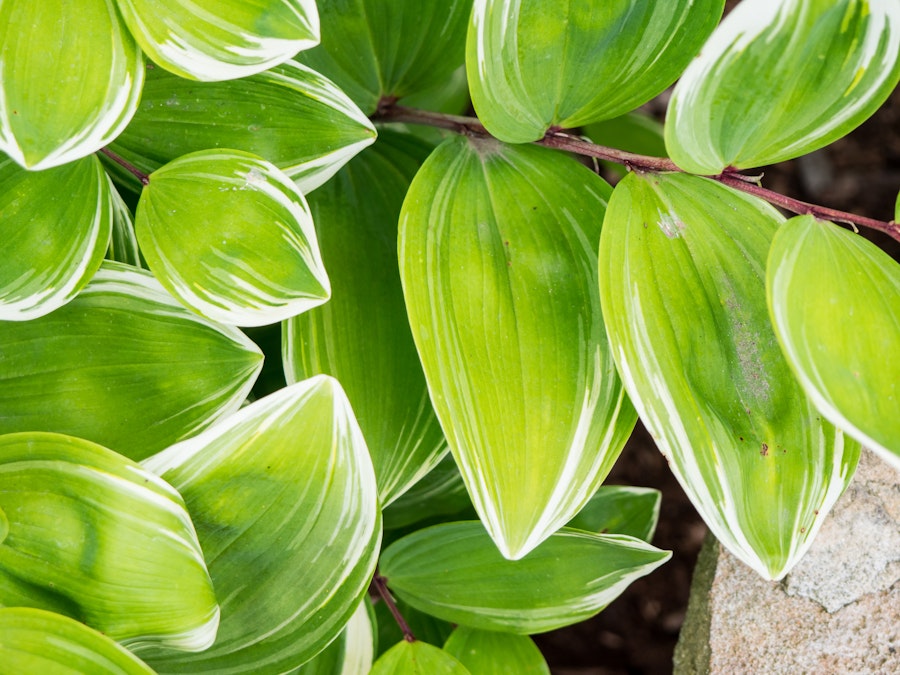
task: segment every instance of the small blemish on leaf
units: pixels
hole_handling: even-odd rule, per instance
[[[675,214],[659,212],[659,219],[657,223],[667,238],[672,239],[680,237],[681,232],[685,230],[686,226]]]
[[[761,445],[760,454],[763,456],[768,456],[769,447],[767,443],[762,443]]]

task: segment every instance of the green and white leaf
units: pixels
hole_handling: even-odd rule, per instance
[[[424,3],[417,0],[344,0],[340,2],[322,2],[319,7],[322,27],[322,40],[319,46],[296,57],[334,81],[368,115],[374,113],[381,97],[400,98],[428,90],[445,82],[464,61],[466,27],[473,0],[450,0]]]
[[[337,638],[362,600],[373,573],[382,535],[375,476],[363,438],[341,386],[329,376],[318,376],[283,389],[248,406],[212,428],[145,461],[144,466],[162,476],[183,495],[196,527],[223,613],[216,643],[204,653],[187,655],[157,650],[143,657],[160,673],[284,673],[305,663]]]
[[[330,295],[330,284],[323,266],[307,202],[289,178],[268,161],[238,150],[211,150],[192,153],[172,161],[150,175],[150,183],[144,188],[136,213],[136,234],[149,268],[168,291],[190,309],[221,323],[245,326],[267,325],[285,319],[324,303]]]
[[[540,633],[582,621],[601,611],[631,583],[663,564],[672,555],[635,538],[619,535],[598,535],[575,530],[561,529],[521,560],[511,561],[501,555],[479,521],[442,524],[413,533],[388,547],[381,556],[380,569],[391,590],[412,606],[442,619],[475,628],[524,634]]]
[[[473,508],[461,476],[452,455],[446,454],[434,468],[388,506],[383,509],[384,526],[385,530],[404,528],[427,519],[444,516],[451,516]]]
[[[289,176],[305,194],[321,185],[352,157],[374,141],[376,133],[372,123],[338,87],[325,77],[293,60],[267,71],[245,78],[221,82],[199,83],[177,77],[160,68],[149,67],[140,105],[130,124],[110,147],[114,152],[148,174],[184,154],[212,148],[232,148],[259,155],[277,166]],[[107,162],[114,176],[136,193],[143,187],[137,178],[114,163]]]
[[[609,186],[593,172],[568,157],[547,149],[456,137],[447,140],[427,160],[411,185],[400,218],[400,268],[410,323],[435,408],[476,510],[503,554],[511,559],[522,557],[570,519],[588,501],[611,468],[637,419],[618,379],[606,339],[597,291],[596,254]]]
[[[859,446],[822,418],[793,376],[781,352],[769,321],[765,290],[765,261],[771,241],[784,218],[764,202],[709,180],[683,174],[629,175],[615,189],[608,209],[600,245],[601,294],[610,342],[629,396],[683,488],[714,534],[731,552],[767,579],[779,579],[802,557],[833,503],[848,485],[858,460]]]
[[[601,487],[580,512],[568,523],[567,527],[602,534],[609,533],[626,535],[650,542],[656,529],[659,517],[661,498],[661,493],[654,489],[628,486],[612,485]]]
[[[878,0],[744,0],[722,23],[704,47],[702,55],[688,67],[676,87],[670,103],[666,126],[666,141],[672,159],[684,170],[700,174],[718,174],[727,167],[745,168],[766,165],[801,156],[826,145],[850,132],[875,112],[894,89],[900,79],[900,4]]]
[[[68,436],[38,432],[0,435],[0,509],[8,521],[8,535],[0,546],[0,606],[45,606],[45,596],[58,596],[58,607],[71,603],[76,618],[133,649],[150,645],[164,645],[175,649],[199,651],[212,644],[219,622],[219,609],[195,531],[180,495],[169,485],[130,460],[93,443]]]
[[[298,668],[295,672],[299,675],[368,675],[373,665],[375,642],[376,637],[370,603],[364,598],[337,639],[315,657]]]
[[[521,675],[550,675],[550,670],[542,654],[532,639],[526,636],[500,632],[480,630],[465,626],[458,626],[445,644],[443,650],[457,658],[472,674],[502,673],[506,672]]]
[[[135,42],[122,23],[113,0],[4,0],[0,5],[0,150],[22,166],[32,170],[43,170],[83,158],[100,149],[122,131],[135,111],[143,82],[143,58]]]
[[[144,267],[134,229],[133,216],[128,206],[117,191],[113,188],[113,208],[112,231],[106,255],[106,259],[139,268]]]
[[[457,659],[439,648],[421,641],[411,642],[403,640],[396,644],[376,661],[370,675],[471,675],[469,670],[464,667]]]
[[[413,176],[431,148],[412,137],[386,132],[372,150],[358,157],[329,182],[308,199],[324,260],[333,282],[331,301],[285,322],[282,341],[285,375],[289,384],[323,372],[340,380],[354,408],[374,463],[382,506],[389,504],[434,467],[448,448],[430,401],[424,377],[410,330],[398,271],[396,227],[400,209]]]
[[[49,170],[37,172],[27,171],[9,159],[0,159],[0,261],[0,321],[24,321],[48,314],[71,300],[100,267],[110,239],[113,221],[115,192],[97,159],[91,157]]]
[[[65,673],[89,673],[93,675],[153,675],[153,671],[127,650],[109,638],[77,621],[51,612],[28,608],[17,607],[0,609],[0,662],[4,673],[40,673],[46,675],[61,675]]]
[[[467,41],[466,63],[473,103],[479,118],[493,136],[507,142],[524,143],[541,139],[550,127],[572,128],[625,114],[656,96],[676,80],[712,32],[722,15],[725,0],[618,0],[603,2],[546,2],[542,0],[475,0]]]
[[[319,44],[319,21],[315,0],[151,0],[117,0],[123,18],[143,50],[153,61],[176,75],[193,80],[216,81],[246,77],[283,63],[300,51]]]
[[[93,440],[137,461],[207,427],[217,418],[235,411],[245,399],[262,365],[262,352],[238,330],[213,323],[184,309],[146,272],[108,261],[80,294],[70,303],[46,316],[27,322],[0,322],[0,434],[21,431],[54,431]]]
[[[826,418],[900,470],[900,364],[894,356],[900,352],[900,266],[878,247],[859,236],[810,216],[792,218],[776,235],[768,259],[767,282],[769,304],[774,327],[785,355],[807,394]]]

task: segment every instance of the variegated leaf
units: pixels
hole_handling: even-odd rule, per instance
[[[791,219],[776,235],[768,259],[767,282],[769,305],[774,326],[785,355],[807,394],[826,418],[900,470],[900,362],[893,356],[900,353],[900,265],[872,243],[831,223],[818,221],[811,215]]]
[[[309,201],[326,267],[334,283],[330,302],[285,322],[282,344],[285,373],[289,383],[323,372],[340,380],[353,406],[373,458],[382,506],[388,505],[438,463],[448,449],[430,401],[424,377],[410,330],[398,271],[396,230],[400,209],[409,184],[430,148],[412,137],[386,132],[373,149],[357,158],[325,186],[311,196]]]
[[[103,147],[123,129],[136,109],[143,79],[143,58],[135,42],[122,23],[114,0],[3,0],[0,4],[0,150],[24,167],[34,170],[48,169],[85,157]]]
[[[181,77],[204,81],[216,81],[246,77],[287,61],[299,51],[317,45],[319,38],[319,21],[315,0],[152,0],[117,0],[122,16],[141,47],[153,61]]]
[[[215,645],[199,655],[156,651],[141,655],[160,673],[285,673],[309,660],[339,635],[364,596],[375,566],[382,534],[374,473],[362,435],[339,383],[328,376],[318,376],[283,389],[248,406],[216,426],[145,461],[144,465],[163,477],[180,491],[192,516],[222,608],[222,619]]]
[[[374,613],[370,602],[364,598],[337,639],[315,657],[295,671],[296,675],[369,675],[374,661],[374,642],[376,638],[374,627]]]
[[[420,641],[410,642],[403,640],[386,652],[375,664],[370,675],[471,675],[469,670],[464,667],[457,659],[439,648]]]
[[[97,158],[89,157],[60,167],[38,172],[26,171],[10,159],[0,160],[0,260],[0,320],[29,320],[49,313],[71,300],[100,267],[110,239],[117,195]]]
[[[722,23],[704,47],[701,56],[689,66],[673,92],[666,123],[666,140],[671,158],[683,169],[698,174],[717,174],[727,167],[745,168],[766,165],[797,157],[829,144],[864,122],[885,100],[900,80],[900,5],[892,0],[744,0]]]
[[[18,607],[0,609],[0,662],[4,671],[10,673],[39,673],[49,675],[68,673],[90,673],[94,675],[154,675],[152,670],[128,651],[109,638],[77,621],[54,613],[36,609]]]
[[[715,27],[722,14],[725,0],[618,0],[602,2],[548,2],[544,0],[475,0],[467,41],[466,63],[473,103],[480,120],[495,137],[508,142],[521,143],[538,140],[552,127],[573,128],[626,113],[656,96],[675,81]]]
[[[130,124],[111,146],[112,150],[147,174],[184,154],[212,148],[232,148],[256,154],[275,164],[291,178],[302,192],[308,193],[326,181],[346,162],[375,139],[376,133],[372,124],[346,95],[331,81],[297,62],[290,61],[270,70],[242,79],[208,83],[193,82],[177,77],[158,67],[149,66],[139,108]],[[109,161],[108,166],[116,179],[138,193],[143,187],[134,175]]]
[[[144,267],[134,229],[133,216],[128,206],[119,194],[113,189],[113,208],[112,231],[106,256],[109,260],[140,268]]]
[[[75,300],[46,316],[27,322],[0,322],[0,433],[19,431],[54,431],[90,439],[137,461],[203,429],[218,417],[236,410],[247,395],[262,365],[262,353],[238,330],[216,324],[185,310],[147,273],[116,263],[106,263]]]
[[[621,535],[597,535],[576,530],[561,529],[521,560],[512,561],[502,557],[479,521],[444,524],[418,531],[389,546],[382,555],[379,572],[387,579],[390,589],[414,607],[445,620],[475,628],[526,634],[543,632],[580,622],[601,611],[633,581],[648,574],[669,559],[672,553],[657,549],[638,539]]]
[[[654,489],[617,485],[602,486],[586,505],[566,526],[600,534],[612,533],[632,536],[645,541],[650,542],[656,529],[659,517],[661,493]]]
[[[568,157],[543,148],[504,145],[492,140],[448,138],[427,160],[411,185],[400,218],[400,265],[410,322],[436,411],[476,509],[503,554],[512,560],[523,556],[571,518],[588,501],[610,469],[635,423],[635,414],[622,389],[607,344],[596,287],[596,250],[609,187],[598,176]]]
[[[164,287],[188,308],[222,323],[246,326],[259,326],[278,322],[321,304],[329,298],[330,286],[319,253],[316,235],[305,199],[288,177],[268,161],[238,150],[207,150],[184,155],[152,173],[138,205],[135,224],[137,238],[149,266]]]
[[[803,555],[831,506],[849,483],[858,460],[859,446],[822,418],[792,376],[769,323],[765,292],[765,260],[772,239],[783,218],[766,203],[709,180],[682,174],[630,175],[617,186],[607,211],[600,248],[601,294],[610,342],[625,386],[645,424],[691,500],[714,534],[728,549],[765,578],[780,579]]]
[[[25,606],[66,611],[106,635],[133,648],[156,645],[197,652],[212,644],[219,622],[219,609],[195,531],[180,495],[171,486],[133,462],[94,443],[64,435],[32,432],[0,435],[0,509],[6,516],[9,534],[0,545],[0,606]]]
[[[521,635],[476,629],[466,626],[458,626],[444,645],[444,651],[455,657],[472,673],[486,674],[491,673],[515,673],[519,675],[550,675],[550,670],[542,654],[531,638]]]
[[[472,505],[461,476],[452,455],[446,454],[434,468],[407,491],[383,510],[385,530],[405,528],[424,520],[445,517],[472,510]],[[460,520],[463,518],[455,517],[452,520]]]

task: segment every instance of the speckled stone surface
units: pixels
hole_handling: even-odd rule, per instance
[[[707,540],[697,565],[688,613],[675,654],[674,673],[681,675],[700,673],[729,674],[737,673],[772,674],[900,674],[900,474],[865,451],[856,477],[827,520],[805,558],[781,583],[765,581],[719,546],[713,538]]]

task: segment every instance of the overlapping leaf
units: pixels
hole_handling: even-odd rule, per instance
[[[239,78],[257,73],[288,60],[299,51],[317,45],[319,38],[319,23],[315,0],[157,0],[117,0],[122,16],[142,48],[154,62],[182,77],[205,81],[216,81]]]
[[[885,100],[900,80],[900,5],[876,0],[744,0],[722,23],[705,46],[702,54],[685,72],[674,91],[666,123],[666,141],[672,159],[685,170],[700,174],[717,174],[729,166],[741,168],[771,164],[806,154],[843,136],[868,118]]]
[[[900,266],[876,246],[859,236],[810,216],[792,218],[776,235],[768,259],[767,282],[769,304],[775,330],[788,361],[808,395],[825,417],[900,469],[900,363],[894,356],[900,352]]]
[[[77,621],[57,614],[35,609],[17,607],[0,609],[0,663],[6,673],[41,673],[45,674],[78,673],[90,673],[94,675],[153,675],[153,671],[132,654],[109,638]]]
[[[457,514],[473,508],[455,461],[451,455],[446,454],[434,468],[407,491],[383,510],[384,526],[386,530],[404,528],[427,519]]]
[[[232,148],[259,155],[279,167],[306,193],[321,185],[355,154],[375,140],[375,130],[371,123],[343,92],[327,78],[292,60],[269,70],[243,79],[209,83],[187,81],[156,67],[149,68],[137,114],[110,148],[147,174],[184,154],[211,148]],[[113,163],[108,163],[116,178],[138,193],[143,188],[134,176]]]
[[[295,671],[299,675],[368,675],[374,662],[374,641],[376,637],[374,632],[373,619],[374,614],[371,609],[371,603],[365,598],[351,617],[340,636],[314,658]]]
[[[463,666],[457,659],[439,648],[420,641],[413,642],[401,641],[384,654],[375,664],[370,675],[470,675],[470,671]]]
[[[144,267],[134,229],[133,217],[128,206],[119,194],[113,189],[113,207],[112,230],[106,257],[109,260],[136,267]]]
[[[262,354],[240,331],[212,323],[182,308],[149,274],[117,263],[105,263],[89,285],[71,302],[48,315],[28,322],[0,322],[0,433],[35,430],[54,431],[90,439],[137,461],[207,427],[218,416],[237,410],[261,368]]]
[[[476,628],[525,634],[543,632],[582,621],[602,610],[634,580],[649,573],[669,559],[670,552],[659,550],[640,540],[621,535],[596,535],[581,531],[564,529],[550,536],[544,543],[521,560],[511,561],[502,557],[480,523],[475,521],[439,525],[419,531],[391,545],[382,555],[380,571],[387,578],[390,589],[413,606],[440,618]]]
[[[415,638],[433,645],[442,645],[449,637],[455,628],[452,624],[420,611],[395,597],[395,605]],[[384,602],[378,602],[374,607],[378,628],[378,644],[379,656],[387,651],[395,644],[405,639],[404,635],[391,611]]]
[[[117,197],[97,158],[85,158],[64,166],[39,172],[28,172],[9,159],[0,160],[0,259],[4,260],[0,272],[0,320],[29,320],[53,311],[73,298],[99,268],[109,243]]]
[[[154,172],[143,192],[136,213],[136,234],[147,263],[165,288],[189,308],[221,323],[250,326],[275,323],[326,302],[331,290],[322,262],[306,200],[289,178],[268,161],[238,150],[210,150],[197,152],[178,158]]]
[[[611,2],[546,2],[542,0],[475,0],[467,41],[466,62],[473,103],[480,119],[493,136],[508,142],[522,143],[537,140],[551,127],[571,128],[621,115],[651,99],[675,81],[715,27],[723,12],[724,0],[618,0]]]
[[[628,535],[648,542],[652,539],[659,517],[661,494],[659,490],[627,486],[611,485],[601,487],[580,512],[568,523],[568,527],[603,534],[608,533]]]
[[[152,644],[197,651],[212,645],[219,621],[219,610],[197,537],[181,497],[170,486],[132,461],[93,443],[64,435],[35,432],[0,435],[0,509],[6,516],[9,531],[0,548],[0,606],[69,607],[79,619],[113,639],[134,647]]]
[[[396,227],[401,206],[409,184],[430,148],[409,137],[385,133],[373,149],[358,158],[309,199],[325,264],[334,282],[331,302],[284,323],[283,350],[286,378],[291,383],[323,372],[339,379],[353,406],[373,458],[382,505],[387,505],[430,470],[448,449],[432,407],[408,322],[398,271]]]
[[[769,320],[765,294],[765,262],[771,240],[783,218],[765,203],[706,179],[680,174],[630,175],[616,187],[607,212],[600,249],[601,294],[610,342],[626,388],[648,429],[690,498],[717,538],[734,554],[766,578],[779,579],[801,558],[830,508],[850,480],[858,459],[859,446],[823,419],[799,387],[781,353]]]
[[[194,520],[223,613],[216,643],[201,654],[164,653],[158,650],[142,656],[160,673],[284,673],[308,661],[338,636],[362,599],[373,573],[380,542],[381,528],[374,472],[362,436],[340,384],[322,375],[287,387],[250,405],[218,425],[145,461],[145,466],[159,474],[180,491]]]
[[[480,630],[460,625],[445,643],[444,650],[456,658],[473,674],[501,673],[506,672],[521,675],[550,675],[549,667],[539,649],[529,637],[515,634]]]
[[[504,556],[520,558],[569,520],[588,500],[612,466],[636,420],[618,379],[606,340],[596,286],[596,246],[609,187],[601,178],[571,159],[544,148],[505,146],[495,141],[450,138],[431,155],[414,180],[402,209],[400,227],[400,265],[410,322],[436,411],[475,507]]]
[[[123,129],[136,109],[143,79],[143,61],[140,50],[120,20],[114,0],[4,0],[0,6],[0,150],[24,167],[35,170],[51,168],[89,155],[105,145]]]
[[[414,0],[344,0],[344,2],[320,2],[322,29],[321,45],[298,56],[299,59],[336,82],[366,114],[374,113],[381,96],[398,98],[426,90],[445,81],[464,60],[466,26],[473,0],[454,0],[424,3]]]

